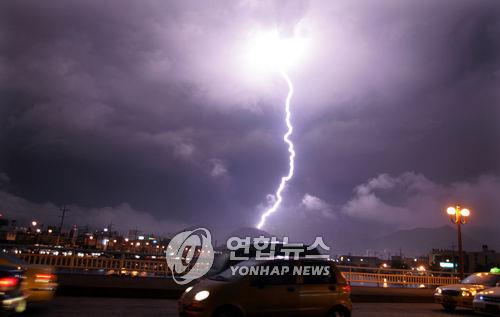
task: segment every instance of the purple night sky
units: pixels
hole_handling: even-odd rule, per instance
[[[472,216],[463,233],[500,250],[500,26],[500,7],[497,1],[343,1],[57,1],[6,1],[0,3],[0,211],[7,217],[26,221],[36,218],[47,224],[57,221],[61,204],[70,206],[67,224],[101,226],[112,221],[119,230],[137,227],[147,232],[170,233],[192,225],[206,225],[222,235],[235,229],[255,225],[267,204],[266,196],[274,192],[281,176],[287,172],[288,154],[281,137],[285,131],[283,101],[288,88],[277,72],[257,76],[238,58],[250,31],[278,28],[285,34],[302,22],[311,45],[300,64],[289,72],[296,88],[292,104],[295,129],[292,137],[297,151],[296,174],[285,191],[282,207],[269,218],[265,230],[303,241],[322,234],[338,252],[370,248],[368,241],[396,231],[421,227],[435,228],[450,224],[444,208],[458,201],[471,208]]]

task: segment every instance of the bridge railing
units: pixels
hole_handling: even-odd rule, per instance
[[[338,267],[343,275],[350,283],[354,283],[371,285],[375,284],[378,286],[386,287],[395,285],[419,287],[430,287],[449,284],[454,284],[459,282],[459,278],[452,273],[447,272],[425,271],[384,268],[373,268],[363,267],[343,266],[339,265]]]
[[[75,255],[69,256],[62,256],[24,253],[17,256],[30,264],[36,264],[53,266],[59,269],[72,270],[103,270],[107,272],[114,272],[119,274],[124,271],[129,273],[133,271],[151,273],[155,275],[168,276],[172,273],[167,265],[165,260],[148,260],[120,258],[80,257]],[[343,266],[338,267],[348,282],[383,287],[398,285],[400,286],[425,287],[457,283],[460,279],[452,274],[443,272],[402,270]]]
[[[170,271],[165,261],[157,260],[124,259],[91,257],[67,256],[45,255],[39,254],[20,254],[18,257],[30,264],[34,264],[54,266],[59,269],[80,270],[101,270],[110,271],[112,270],[118,273],[123,270],[129,271],[134,271],[151,273],[163,275],[170,275]]]

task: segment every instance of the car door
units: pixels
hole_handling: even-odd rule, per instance
[[[297,278],[293,273],[294,261],[277,260],[275,261],[268,261],[258,266],[269,266],[268,271],[271,272],[276,269],[280,272],[288,271],[284,274],[260,274],[255,276],[251,276],[247,293],[246,308],[248,316],[299,316],[298,311]]]
[[[298,287],[297,287],[299,299],[299,308],[301,316],[323,316],[334,306],[339,302],[340,294],[336,286],[337,282],[335,272],[328,261],[308,260],[304,260],[298,265],[302,270],[301,278]]]

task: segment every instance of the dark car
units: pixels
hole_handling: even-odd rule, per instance
[[[24,278],[23,271],[20,270],[14,267],[6,266],[0,266],[0,299],[2,304],[0,309],[4,312],[6,311],[23,312],[26,308],[26,296],[22,290],[22,285]]]

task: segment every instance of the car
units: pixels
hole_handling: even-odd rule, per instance
[[[495,286],[500,280],[500,274],[488,272],[479,272],[468,276],[458,284],[449,285],[437,287],[434,294],[435,302],[442,305],[446,311],[453,311],[457,307],[473,308],[473,300],[475,295],[479,292]]]
[[[478,313],[485,314],[490,314],[496,316],[500,316],[500,281],[496,287],[485,290],[477,293],[473,301],[473,306],[474,310]]]
[[[241,262],[218,274],[200,281],[196,284],[187,288],[178,303],[179,316],[202,317],[206,316],[217,317],[264,316],[351,316],[352,304],[350,298],[350,286],[332,261],[323,259],[302,259],[297,260],[277,259],[259,261],[254,259]],[[275,275],[271,272],[282,272]]]
[[[24,285],[24,291],[28,297],[28,302],[38,302],[42,303],[52,300],[58,287],[57,278],[53,267],[50,266],[29,264],[22,260],[8,253],[0,253],[0,265],[4,265],[16,267],[21,270],[24,270],[26,278]]]
[[[216,251],[213,263],[211,268],[205,276],[208,277],[215,275],[249,258],[257,258],[258,249],[252,244],[246,249],[243,247],[232,250],[234,255],[232,258],[230,249],[224,248],[221,250]],[[302,256],[313,256],[320,255],[320,251],[316,248],[311,248],[306,245],[300,245],[284,243],[279,241],[272,242],[267,246],[259,251],[265,254],[274,254],[275,257],[285,256],[294,250]]]
[[[26,309],[26,302],[27,296],[23,293],[22,288],[23,281],[24,279],[23,272],[16,267],[6,266],[0,266],[0,297],[1,305],[0,310],[3,312],[8,312],[12,311],[20,313]]]

